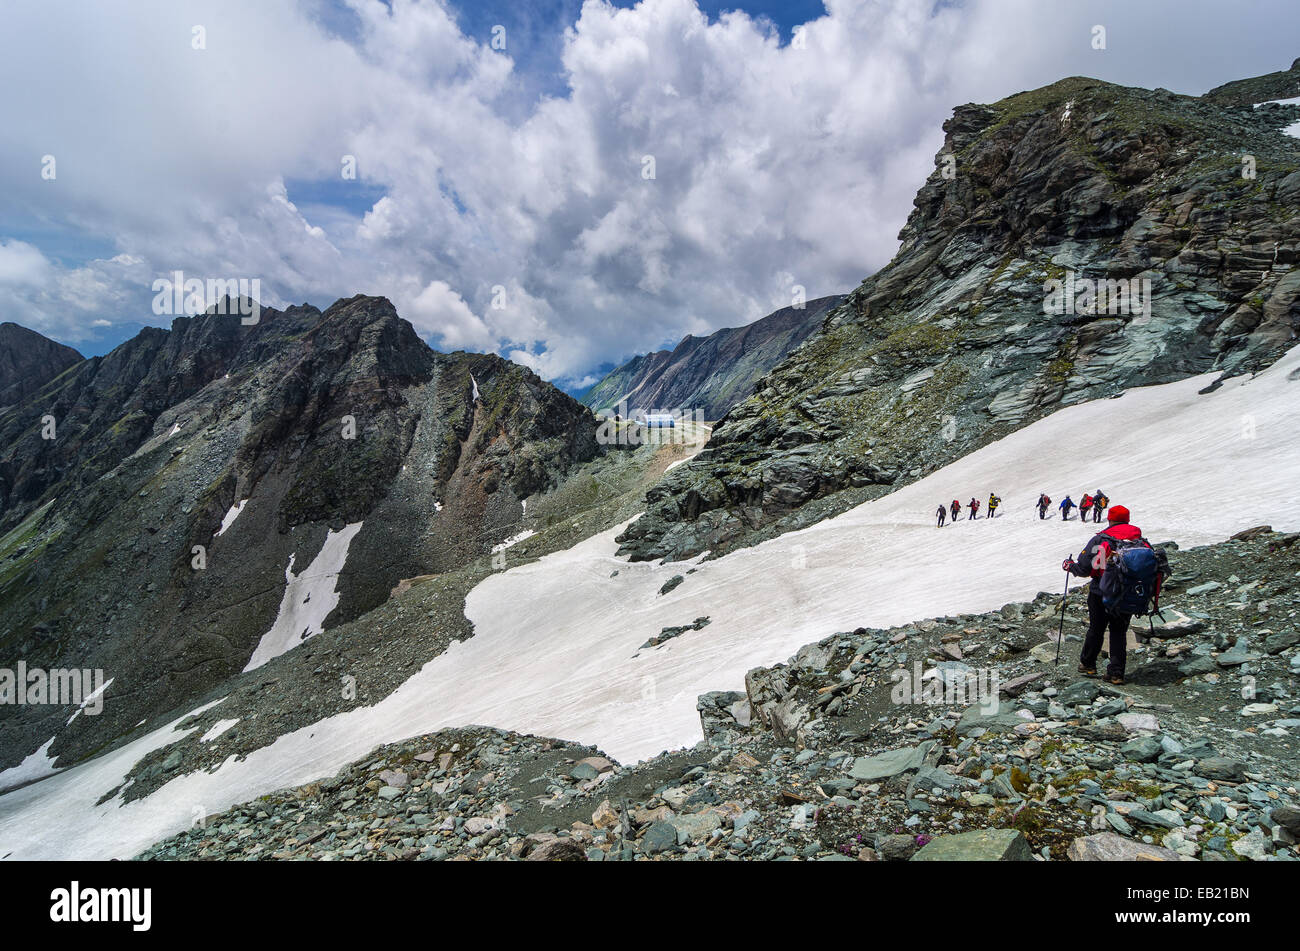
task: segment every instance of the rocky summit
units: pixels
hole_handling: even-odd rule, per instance
[[[1063,406],[1216,370],[1227,377],[1265,367],[1293,343],[1300,326],[1300,272],[1295,268],[1300,238],[1300,140],[1281,131],[1300,114],[1300,106],[1253,107],[1282,93],[1293,96],[1300,69],[1196,97],[1118,86],[1078,76],[989,105],[961,105],[947,122],[936,170],[917,194],[895,258],[827,315],[822,329],[765,376],[751,397],[733,407],[714,432],[707,449],[647,495],[647,513],[623,534],[621,552],[635,559],[717,554],[815,521],[910,482]]]
[[[581,405],[528,370],[492,355],[433,352],[385,298],[357,296],[320,311],[310,306],[261,310],[257,324],[245,325],[233,307],[175,320],[169,330],[149,328],[105,356],[80,361],[0,415],[0,627],[0,644],[34,668],[102,668],[124,698],[99,716],[68,719],[58,707],[20,706],[0,724],[0,765],[12,766],[57,734],[53,752],[74,760],[128,734],[141,720],[184,704],[247,667],[380,606],[398,583],[489,560],[493,548],[521,532],[527,498],[555,487],[564,476],[597,456],[596,421]],[[324,575],[325,587],[286,581]]]
[[[50,340],[35,332],[10,322],[0,323],[0,410],[16,404],[37,391],[71,367],[81,362],[82,357],[76,350]]]

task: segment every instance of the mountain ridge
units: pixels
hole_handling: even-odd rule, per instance
[[[777,310],[749,324],[734,328],[722,328],[702,338],[687,334],[672,350],[660,350],[637,356],[608,374],[578,398],[593,410],[617,412],[620,403],[629,402],[626,412],[662,410],[699,413],[704,420],[720,420],[734,404],[749,394],[755,384],[776,363],[816,331],[827,313],[844,300],[843,295],[831,295]]]
[[[944,124],[945,138],[934,172],[916,195],[895,259],[853,291],[818,332],[771,371],[752,397],[735,405],[704,451],[647,494],[647,513],[622,536],[620,552],[635,559],[688,558],[707,550],[714,555],[802,526],[894,489],[1063,405],[1216,369],[1234,375],[1269,365],[1300,329],[1300,272],[1295,269],[1300,232],[1300,141],[1280,132],[1300,110],[1290,106],[1259,109],[1074,77],[988,105],[962,104]],[[1150,314],[1047,312],[1048,282],[1077,279],[1150,282]],[[1300,66],[1287,74],[1300,82]]]

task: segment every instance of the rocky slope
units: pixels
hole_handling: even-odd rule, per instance
[[[264,647],[258,661],[374,609],[401,580],[460,568],[518,532],[527,497],[551,489],[598,452],[594,417],[584,407],[527,370],[492,355],[434,353],[384,298],[354,297],[320,311],[308,306],[263,311],[256,326],[216,312],[175,321],[170,330],[148,329],[109,354],[82,362],[0,416],[0,613],[0,648],[32,667],[102,669],[113,694],[102,715],[68,720],[64,707],[8,707],[0,728],[0,766],[11,766],[55,736],[51,753],[66,765],[128,733],[142,720],[185,703],[245,668],[266,634],[280,628],[288,641]],[[43,439],[41,418],[56,419],[55,439]]]
[[[1247,107],[1266,101],[1293,98],[1300,95],[1300,57],[1286,70],[1277,71],[1260,76],[1230,82],[1210,90],[1201,98],[1230,106]]]
[[[844,300],[841,294],[808,301],[803,308],[786,307],[743,327],[722,329],[704,338],[687,335],[672,351],[662,350],[637,357],[610,373],[580,397],[582,402],[596,411],[615,410],[626,399],[628,412],[653,410],[699,412],[705,421],[721,419],[731,407],[751,393],[756,383],[791,351],[819,327],[826,314]]]
[[[0,323],[0,411],[21,401],[70,368],[84,360],[77,351],[12,322]]]
[[[626,768],[587,746],[479,727],[453,729],[380,748],[335,776],[244,803],[144,852],[143,859],[270,859],[782,860],[1105,859],[1300,860],[1300,755],[1291,739],[1300,728],[1295,679],[1300,670],[1300,537],[1259,528],[1220,545],[1173,553],[1175,573],[1165,599],[1173,609],[1146,645],[1131,647],[1128,685],[1116,688],[1073,674],[1083,620],[1081,592],[1071,593],[1060,667],[1053,664],[1060,595],[1049,594],[984,615],[934,618],[895,629],[841,632],[801,649],[787,664],[750,671],[744,692],[707,694],[699,700],[704,741]],[[999,701],[969,705],[899,692],[897,672],[921,667],[938,679],[996,675]],[[708,637],[707,627],[685,636]]]
[[[1300,106],[1252,107],[1252,102],[1295,88],[1300,66],[1195,98],[1074,77],[994,104],[960,106],[948,122],[938,169],[918,192],[895,260],[866,281],[717,428],[707,450],[647,494],[647,513],[620,539],[633,559],[683,558],[708,549],[716,554],[831,514],[917,478],[1064,405],[1214,370],[1240,375],[1267,365],[1294,341],[1300,322],[1300,214],[1300,141],[1280,131],[1300,117]],[[1131,307],[1112,292],[1104,309],[1080,296],[1083,281],[1129,281],[1150,309]],[[1051,280],[1073,288],[1074,308],[1047,307]]]

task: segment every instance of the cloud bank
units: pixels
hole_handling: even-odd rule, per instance
[[[515,62],[547,61],[511,46],[537,42],[538,27],[468,30],[456,8],[438,0],[265,3],[242,0],[85,5],[20,0],[6,5],[0,76],[14,90],[0,134],[0,315],[71,343],[124,336],[123,324],[168,322],[149,311],[151,281],[178,269],[197,277],[259,277],[266,303],[329,302],[356,293],[385,294],[435,347],[499,351],[552,379],[573,383],[598,366],[696,334],[745,323],[790,303],[797,284],[811,297],[847,290],[890,259],[916,188],[932,170],[944,120],[961,101],[986,101],[1073,74],[1198,93],[1223,81],[1290,65],[1293,30],[1258,28],[1300,20],[1291,5],[1262,3],[1238,13],[1214,6],[1212,23],[1183,3],[1098,3],[1068,11],[1027,0],[926,5],[908,0],[828,0],[826,14],[793,33],[739,11],[708,19],[691,0],[646,0],[628,9],[588,0],[573,21],[552,24],[562,39],[559,76],[522,75]],[[1108,49],[1091,49],[1092,25],[1107,26]]]

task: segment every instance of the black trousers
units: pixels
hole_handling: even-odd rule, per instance
[[[1126,637],[1132,615],[1112,615],[1104,607],[1100,593],[1094,581],[1089,587],[1088,603],[1089,623],[1081,654],[1080,661],[1087,668],[1095,667],[1102,647],[1105,634],[1109,629],[1109,658],[1106,672],[1108,676],[1123,676],[1126,662]]]

